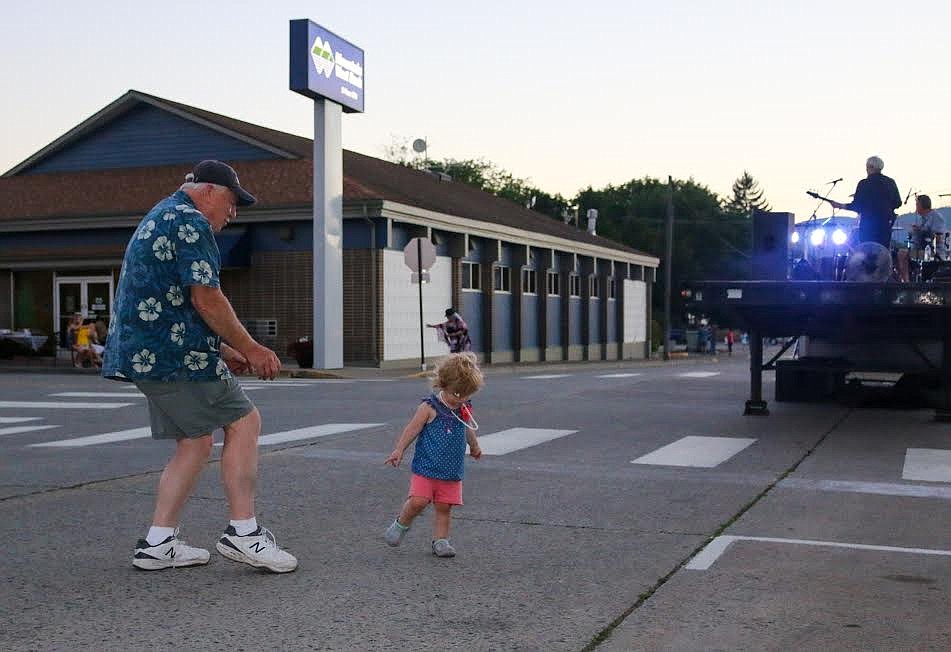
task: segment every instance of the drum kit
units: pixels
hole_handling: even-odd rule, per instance
[[[937,280],[944,280],[951,276],[951,232],[934,232],[927,230],[913,230],[908,233],[904,248],[908,252],[909,266],[909,281],[914,282],[931,282]]]

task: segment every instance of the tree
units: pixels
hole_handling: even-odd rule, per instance
[[[673,196],[675,219],[672,261],[662,260],[662,265],[672,264],[673,308],[676,316],[683,304],[679,294],[679,286],[686,280],[723,279],[742,279],[748,277],[750,231],[751,221],[725,212],[720,197],[703,185],[690,180],[674,180]],[[664,249],[667,182],[646,177],[616,186],[610,185],[598,190],[589,188],[580,192],[576,199],[580,216],[590,208],[599,209],[598,234],[637,249],[664,258]],[[663,275],[659,273],[653,296],[655,308],[660,309],[664,297]]]
[[[763,198],[763,191],[759,188],[759,184],[749,172],[744,170],[743,174],[734,182],[732,188],[733,196],[724,206],[726,212],[739,216],[750,218],[754,209],[766,211],[770,210],[770,206]]]

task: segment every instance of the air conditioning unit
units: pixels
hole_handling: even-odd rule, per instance
[[[247,319],[242,322],[249,333],[256,341],[272,349],[277,346],[278,326],[278,319],[265,319],[257,318],[255,319]]]

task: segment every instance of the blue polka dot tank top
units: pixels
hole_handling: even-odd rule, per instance
[[[421,401],[428,403],[438,413],[433,421],[425,425],[416,441],[412,469],[414,473],[429,478],[454,481],[463,479],[466,444],[466,427],[443,402],[434,393]]]

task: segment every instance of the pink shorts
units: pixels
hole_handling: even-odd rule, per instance
[[[462,505],[462,480],[453,481],[429,478],[414,473],[411,477],[409,492],[409,496],[425,498],[433,502],[446,503],[452,505]]]

